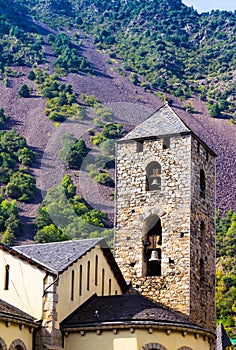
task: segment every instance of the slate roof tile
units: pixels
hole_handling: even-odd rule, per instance
[[[217,327],[216,331],[217,339],[216,346],[216,350],[226,350],[227,348],[228,347],[232,345],[230,340],[222,324],[220,323]]]
[[[137,139],[151,137],[155,137],[190,132],[190,130],[175,112],[172,108],[167,105],[164,105],[159,109],[155,112],[143,122],[137,126],[123,138],[122,137],[121,141],[126,140]]]
[[[106,296],[100,296],[94,295],[62,322],[61,327],[65,328],[93,326],[105,324],[129,323],[146,322],[163,324],[164,323],[181,325],[187,327],[192,327],[203,330],[202,328],[197,326],[175,312],[161,304],[156,303],[138,294],[122,294],[124,295]]]
[[[13,319],[20,321],[25,322],[31,325],[35,323],[35,319],[30,315],[17,308],[10,304],[0,299],[0,318],[2,319],[7,318],[5,319],[10,319],[15,320]]]
[[[63,272],[67,268],[86,253],[97,245],[100,244],[105,246],[105,240],[101,238],[97,238],[95,239],[74,240],[68,241],[47,243],[41,244],[37,244],[17,246],[13,247],[13,249],[27,257],[39,263],[47,268],[59,273]]]

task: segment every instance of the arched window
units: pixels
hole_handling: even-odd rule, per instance
[[[158,162],[152,161],[154,162],[149,163],[146,168],[146,191],[150,191],[159,190],[161,189],[161,166]]]
[[[9,288],[9,279],[10,267],[9,265],[5,265],[4,276],[4,290],[8,290]]]
[[[144,223],[143,232],[144,232],[143,237],[143,244],[144,266],[143,271],[144,275],[151,276],[161,276],[161,256],[162,236],[162,232],[161,221],[158,215],[152,215],[146,219]]]
[[[193,349],[189,347],[184,346],[180,348],[177,349],[180,350],[193,350]]]
[[[11,344],[9,348],[9,350],[27,350],[25,344],[19,339],[15,339],[17,340],[14,340]]]
[[[0,339],[0,350],[7,350],[7,346],[3,339],[1,337]]]
[[[203,198],[205,198],[206,182],[205,179],[205,173],[203,169],[201,169],[200,172],[200,196]]]

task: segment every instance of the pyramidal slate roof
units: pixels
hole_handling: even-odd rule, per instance
[[[162,136],[189,132],[191,131],[185,124],[181,119],[167,103],[161,107],[143,122],[136,127],[124,137],[120,141],[126,140],[137,139]]]
[[[128,326],[141,324],[142,325],[166,325],[179,326],[204,331],[204,329],[190,322],[186,319],[162,304],[153,302],[145,297],[138,294],[128,294],[109,296],[98,296],[95,294],[64,320],[61,324],[61,328],[66,329],[90,327],[94,328],[98,327],[121,326]]]
[[[100,238],[93,239],[76,240],[57,242],[39,244],[35,244],[18,246],[13,247],[14,250],[35,261],[50,270],[57,273],[61,273],[62,272],[77,260],[97,245],[107,248],[107,246],[104,239]]]

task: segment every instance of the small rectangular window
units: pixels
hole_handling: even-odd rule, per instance
[[[104,289],[105,275],[105,271],[103,267],[102,272],[102,292],[101,290],[102,297],[104,294]]]
[[[143,140],[138,140],[136,143],[136,151],[139,152],[143,152]]]
[[[170,148],[170,137],[164,137],[163,140],[163,149],[167,149]]]
[[[111,294],[111,279],[109,279],[108,293],[110,296]]]
[[[200,151],[200,142],[198,142],[197,145],[197,152],[199,155]]]
[[[87,266],[87,289],[89,292],[90,286],[90,261],[88,261]]]
[[[74,270],[72,270],[71,273],[71,300],[74,300]]]
[[[82,265],[80,265],[79,272],[79,294],[81,297],[82,293]]]
[[[96,254],[95,261],[95,278],[94,280],[95,282],[96,287],[98,283],[98,257]]]
[[[4,278],[4,290],[9,290],[9,277],[10,267],[9,265],[5,265]]]

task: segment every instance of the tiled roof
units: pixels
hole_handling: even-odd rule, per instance
[[[39,326],[35,323],[35,319],[33,317],[17,308],[10,304],[0,299],[0,319],[9,320],[15,320],[19,322],[29,323],[27,324],[32,325]]]
[[[97,245],[101,245],[106,244],[104,240],[100,238],[94,239],[74,240],[68,241],[47,243],[17,246],[13,247],[16,251],[39,263],[49,269],[53,271],[58,273],[62,272],[77,260]]]
[[[161,304],[157,304],[138,294],[123,294],[125,295],[105,296],[100,296],[94,295],[82,305],[61,323],[62,329],[71,328],[80,328],[92,326],[94,327],[99,326],[99,327],[108,325],[129,324],[157,324],[161,325],[165,324],[186,327],[195,328],[193,329],[203,330],[202,328],[197,326]]]
[[[217,337],[216,346],[216,350],[226,350],[227,348],[228,347],[232,345],[230,340],[222,324],[221,323],[217,326],[216,333]]]
[[[165,105],[159,109],[153,114],[127,134],[122,140],[141,139],[139,138],[155,137],[190,132],[190,130],[184,123],[177,114],[176,114],[172,108],[167,105]]]
[[[56,242],[40,244],[25,245],[19,246],[15,246],[13,250],[14,251],[36,263],[40,264],[40,266],[44,266],[48,271],[55,273],[61,273],[74,263],[85,254],[95,247],[97,244],[100,247],[118,282],[121,288],[122,292],[125,292],[128,288],[123,276],[111,252],[106,243],[105,239],[101,238],[93,238],[95,239],[73,240],[60,242]]]

